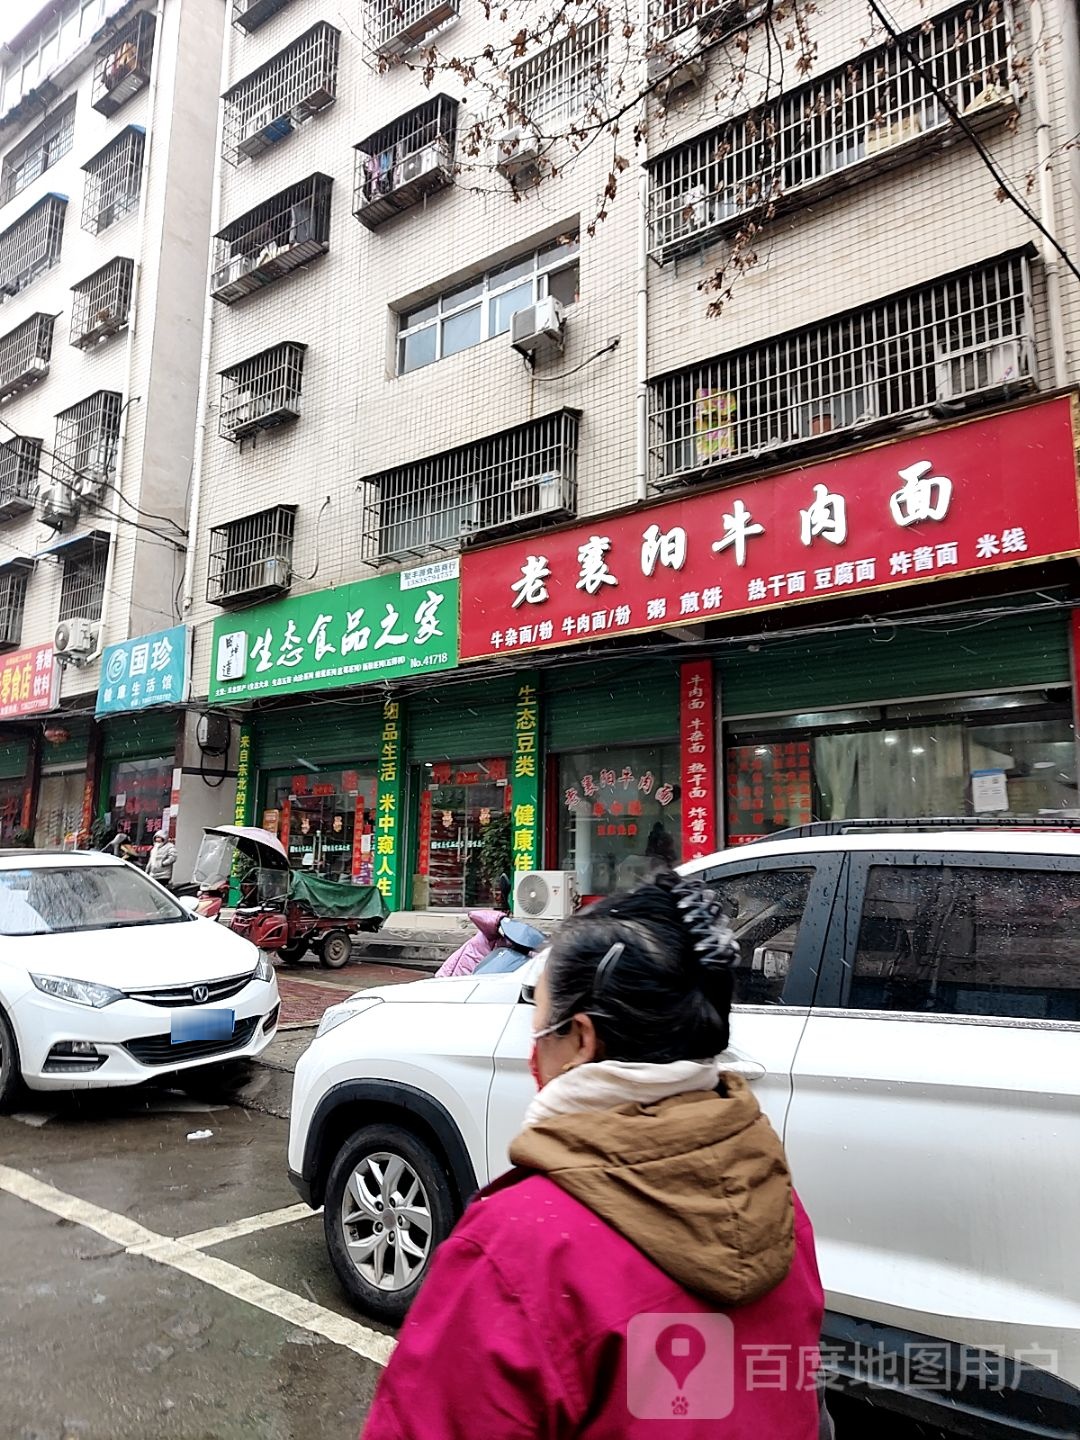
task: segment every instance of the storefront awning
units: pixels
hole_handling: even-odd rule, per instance
[[[63,537],[34,553],[30,558],[35,561],[45,558],[56,557],[72,547],[81,546],[94,542],[106,542],[108,538],[104,532],[97,530],[91,530]]]

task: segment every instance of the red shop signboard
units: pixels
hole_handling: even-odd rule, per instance
[[[650,508],[463,555],[461,562],[461,658],[470,659],[542,649],[855,593],[876,591],[1077,554],[1080,547],[1073,398],[1066,396],[890,442],[795,471],[739,481],[722,490],[685,496]]]
[[[52,645],[46,645],[0,654],[0,718],[12,718],[48,711],[56,706],[59,691],[61,672],[56,664]]]

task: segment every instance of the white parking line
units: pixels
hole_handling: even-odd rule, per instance
[[[0,1165],[0,1190],[98,1234],[122,1248],[127,1254],[143,1257],[186,1274],[301,1329],[318,1334],[381,1366],[386,1364],[394,1347],[393,1338],[265,1281],[235,1265],[192,1248],[190,1240],[174,1239],[145,1228],[127,1217],[82,1200],[10,1167]]]
[[[238,1220],[225,1225],[179,1237],[177,1242],[197,1250],[205,1250],[238,1238],[257,1233],[275,1227],[290,1224],[322,1212],[313,1210],[304,1203],[295,1205]]]

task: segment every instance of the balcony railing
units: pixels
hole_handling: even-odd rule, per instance
[[[134,210],[139,203],[146,132],[140,127],[130,125],[83,166],[85,176],[81,227],[92,234],[98,234]]]
[[[533,528],[575,516],[577,504],[577,452],[579,411],[565,409],[494,436],[369,477],[360,484],[366,500],[361,558],[374,563],[424,555],[437,550],[456,550],[480,534]]]
[[[0,205],[6,204],[67,154],[73,145],[76,99],[74,94],[56,108],[13,149],[5,155],[0,170]]]
[[[451,184],[453,179],[458,102],[441,93],[357,143],[354,215],[372,231],[397,214]]]
[[[231,19],[233,25],[249,34],[252,33],[286,6],[291,0],[233,0]]]
[[[458,17],[460,0],[367,0],[370,44],[377,54],[388,56],[404,54],[414,49],[430,36],[452,23]]]
[[[293,423],[300,418],[303,369],[306,344],[283,342],[221,372],[222,384],[219,411],[219,434],[230,441],[238,441],[259,431]]]
[[[653,484],[663,486],[789,450],[833,446],[851,436],[893,428],[898,421],[943,405],[949,413],[981,401],[999,400],[1034,386],[1036,379],[1033,312],[1027,255],[1019,252],[897,295],[868,307],[662,377],[651,383],[651,444]]]
[[[224,93],[223,156],[236,166],[288,138],[296,127],[334,103],[337,93],[340,31],[322,21]]]
[[[553,126],[577,116],[587,116],[594,108],[599,115],[608,79],[608,29],[594,19],[513,67],[509,77],[509,114],[514,122],[523,120],[549,134]]]
[[[749,213],[767,214],[812,200],[852,182],[857,168],[880,169],[904,163],[923,147],[942,145],[959,134],[940,96],[945,95],[970,123],[979,128],[1002,122],[1014,109],[1014,98],[1009,88],[1009,33],[1003,0],[975,0],[927,21],[905,38],[922,63],[917,70],[898,46],[888,45],[865,53],[827,75],[791,91],[776,100],[715,127],[650,161],[649,244],[653,258],[663,261],[699,248],[740,225]],[[923,74],[934,77],[936,89],[929,89]]]
[[[27,573],[24,566],[9,566],[0,571],[0,649],[16,648],[21,644]]]
[[[216,235],[210,294],[227,305],[266,285],[271,284],[299,266],[306,265],[329,249],[332,178],[318,173],[268,199],[227,226]]]
[[[151,11],[142,11],[116,33],[106,47],[99,51],[94,73],[91,105],[94,109],[106,117],[111,117],[128,101],[149,85],[155,34],[155,17]]]
[[[32,316],[0,339],[0,401],[23,390],[47,376],[50,364],[55,316],[39,313]]]
[[[67,201],[63,196],[49,194],[0,234],[0,301],[13,297],[58,263],[60,258]]]
[[[207,587],[207,603],[223,606],[285,592],[291,585],[296,506],[278,506],[211,529]]]
[[[24,437],[16,437],[0,444],[0,519],[7,519],[33,509],[36,499],[42,447],[42,440]]]
[[[704,37],[717,38],[759,17],[765,12],[767,0],[655,0],[650,18],[650,39],[654,41],[668,40],[697,26]]]
[[[120,393],[102,390],[58,414],[52,468],[58,480],[68,484],[80,499],[99,499],[107,485],[113,482],[122,408],[122,398]]]
[[[69,338],[72,345],[81,349],[92,348],[129,325],[133,293],[134,262],[130,259],[118,257],[72,287],[73,301]]]

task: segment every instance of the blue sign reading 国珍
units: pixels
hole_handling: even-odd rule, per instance
[[[179,704],[185,700],[188,675],[189,633],[186,626],[181,625],[108,646],[103,652],[96,706],[96,717],[140,710],[160,705]]]

